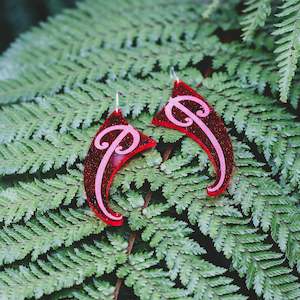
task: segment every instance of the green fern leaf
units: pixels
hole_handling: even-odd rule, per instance
[[[99,233],[105,228],[104,224],[95,219],[88,211],[82,209],[78,210],[69,209],[67,210],[62,210],[58,213],[48,213],[45,215],[39,215],[22,225],[15,225],[11,227],[3,229],[0,235],[0,263],[10,263],[22,259],[31,252],[31,259],[36,260],[39,255],[45,253],[53,248],[57,248],[62,245],[69,246],[74,242],[81,239],[86,236]]]
[[[52,298],[55,300],[62,299],[68,299],[85,300],[89,299],[102,300],[113,300],[113,298],[114,286],[113,286],[108,282],[97,278],[92,281],[92,283],[85,283],[80,286],[80,288],[77,288],[61,291],[56,294],[53,294]]]
[[[134,287],[133,288],[135,292],[140,298],[144,300],[157,299],[172,299],[181,300],[186,299],[188,300],[193,299],[187,296],[187,291],[180,289],[174,287],[174,283],[168,279],[168,273],[159,268],[151,269],[150,268],[157,265],[158,261],[152,257],[152,252],[145,254],[136,254],[129,257],[128,264],[121,267],[118,271],[118,276],[125,279],[125,284],[130,287]]]
[[[75,197],[76,199],[76,203],[79,207],[84,200],[83,197],[82,176],[80,172],[75,170],[69,170],[69,175],[59,175],[54,179],[46,179],[41,181],[35,180],[33,182],[27,183],[19,182],[19,184],[14,187],[7,188],[0,192],[0,220],[7,225],[17,222],[23,219],[26,221],[30,219],[35,212],[45,212],[51,209],[55,209],[63,205],[65,206],[70,204]]]
[[[77,7],[52,18],[18,38],[0,58],[0,217],[1,224],[0,243],[0,298],[7,299],[166,299],[222,299],[244,300],[254,293],[265,300],[299,299],[300,241],[299,197],[300,177],[300,128],[296,115],[299,104],[300,89],[294,84],[298,78],[298,1],[284,1],[280,8],[277,2],[248,0],[243,14],[240,1],[199,3],[195,0],[132,0],[122,1],[86,0],[78,3]],[[92,138],[102,122],[114,108],[115,91],[122,92],[120,107],[130,124],[157,140],[158,147],[131,159],[117,174],[110,192],[111,209],[125,215],[127,222],[122,228],[107,227],[87,208],[83,187],[82,164]],[[172,85],[168,72],[174,66],[179,77],[205,96],[225,122],[233,142],[235,158],[235,171],[230,187],[222,197],[207,198],[206,188],[215,176],[214,170],[200,147],[177,131],[151,125],[151,119],[171,95]],[[276,39],[270,34],[279,17],[281,21],[274,33],[278,38],[278,75],[274,51]],[[279,94],[290,95],[288,103],[284,106],[276,100]],[[241,31],[245,40],[251,41],[251,45],[242,42]]]
[[[266,21],[266,19],[271,13],[271,1],[269,0],[261,0],[257,1],[253,0],[248,0],[246,3],[246,7],[243,11],[245,15],[242,20],[241,24],[243,28],[243,38],[245,41],[249,41],[252,39],[255,32],[257,28],[262,27],[263,27]]]
[[[296,0],[288,0],[283,3],[281,8],[281,12],[277,16],[282,19],[280,23],[276,24],[277,29],[273,32],[274,35],[280,37],[276,43],[279,45],[274,52],[278,55],[276,59],[278,65],[280,77],[279,83],[280,89],[280,97],[282,101],[286,102],[288,98],[289,93],[292,80],[295,74],[300,53],[300,19],[299,15],[300,7],[300,2]]]
[[[110,272],[115,269],[117,264],[123,262],[126,258],[124,251],[126,247],[127,243],[121,240],[116,235],[114,248],[111,244],[104,242],[96,242],[93,244],[84,244],[79,248],[63,249],[51,255],[48,255],[46,260],[39,260],[26,266],[21,266],[17,269],[11,268],[7,268],[2,271],[0,275],[0,282],[1,290],[0,295],[5,299],[24,299],[30,297],[34,297],[39,298],[45,294],[49,294],[59,289],[69,287],[75,284],[79,284],[88,276],[95,275],[99,276],[105,273]]]

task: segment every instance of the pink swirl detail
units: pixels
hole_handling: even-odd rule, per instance
[[[210,113],[210,109],[208,105],[202,100],[196,97],[188,95],[178,96],[170,99],[165,107],[165,113],[168,119],[173,123],[178,126],[183,127],[188,127],[195,123],[199,126],[209,139],[211,143],[216,151],[219,160],[220,166],[220,177],[217,184],[213,187],[207,187],[208,192],[214,192],[218,190],[223,184],[225,179],[226,169],[225,159],[223,151],[218,141],[215,136],[211,131],[204,123],[200,118],[208,116]],[[201,106],[201,110],[198,110],[195,114],[185,107],[181,102],[186,100],[193,101]],[[185,119],[186,122],[182,122],[175,118],[172,112],[173,106],[180,110],[188,116]]]
[[[102,182],[104,173],[111,156],[115,153],[120,155],[124,155],[129,153],[136,149],[139,144],[140,140],[140,135],[138,131],[134,129],[131,125],[115,125],[106,128],[97,135],[94,141],[94,145],[97,149],[102,150],[108,149],[107,150],[101,161],[101,162],[97,170],[95,181],[95,193],[98,204],[104,214],[109,218],[113,220],[122,220],[122,215],[117,214],[113,215],[107,210],[104,204],[102,194]],[[120,133],[111,144],[110,146],[108,142],[102,142],[101,144],[101,139],[107,134],[111,132],[116,130],[120,130]],[[120,145],[121,141],[130,133],[132,137],[132,143],[127,149],[123,149]]]

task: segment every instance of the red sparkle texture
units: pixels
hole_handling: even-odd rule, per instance
[[[109,207],[109,191],[114,178],[119,169],[132,157],[136,154],[156,146],[156,141],[145,135],[129,124],[123,116],[121,111],[117,110],[112,113],[105,121],[98,131],[93,139],[84,163],[84,183],[87,201],[91,208],[99,218],[103,220],[106,224],[114,226],[119,226],[123,225],[124,219],[122,215],[115,212]]]
[[[214,183],[206,188],[209,196],[218,196],[226,190],[230,182],[234,167],[234,161],[232,145],[231,141],[224,124],[222,120],[217,114],[212,107],[202,96],[181,80],[175,80],[173,89],[172,96],[167,103],[156,115],[151,122],[157,126],[162,126],[180,131],[195,141],[207,154],[214,167],[216,175],[216,179]]]

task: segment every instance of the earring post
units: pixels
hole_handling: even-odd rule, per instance
[[[115,101],[115,111],[118,112],[119,110],[119,92],[116,92]]]
[[[179,78],[176,73],[174,68],[173,65],[170,69],[170,77],[178,83],[179,83]]]

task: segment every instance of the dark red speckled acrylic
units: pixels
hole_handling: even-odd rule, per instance
[[[174,86],[172,96],[167,103],[156,115],[151,122],[157,126],[162,126],[180,131],[188,136],[198,143],[206,152],[215,169],[217,179],[207,190],[209,196],[217,196],[224,192],[227,188],[230,182],[234,166],[233,150],[231,141],[224,124],[222,120],[204,98],[181,80],[176,80]],[[182,125],[187,123],[190,120],[190,126]],[[205,114],[205,106],[208,114]],[[222,175],[223,180],[219,181]],[[190,97],[191,100],[185,99]],[[196,112],[200,113],[201,117]],[[220,164],[222,160],[223,165]],[[223,176],[221,173],[223,170]]]
[[[106,120],[102,126],[101,126],[93,139],[84,163],[84,186],[88,203],[91,208],[99,218],[109,225],[116,226],[121,226],[124,221],[121,215],[112,211],[109,206],[109,192],[113,179],[120,168],[132,157],[138,153],[150,148],[155,147],[156,143],[154,140],[140,132],[128,124],[126,120],[123,116],[120,110],[113,112]],[[100,135],[104,132],[108,132],[102,136],[98,149],[95,145],[95,141],[98,135]],[[134,144],[134,135],[136,139],[136,144],[130,152],[125,154],[120,154],[121,151],[125,152]],[[97,182],[97,176],[101,177],[100,182]],[[123,129],[117,129],[124,124]],[[125,133],[120,141],[120,136],[125,132]],[[102,200],[104,206],[100,206]],[[96,190],[99,192],[97,197]],[[125,129],[130,131],[125,131]],[[104,149],[99,149],[101,147]]]

